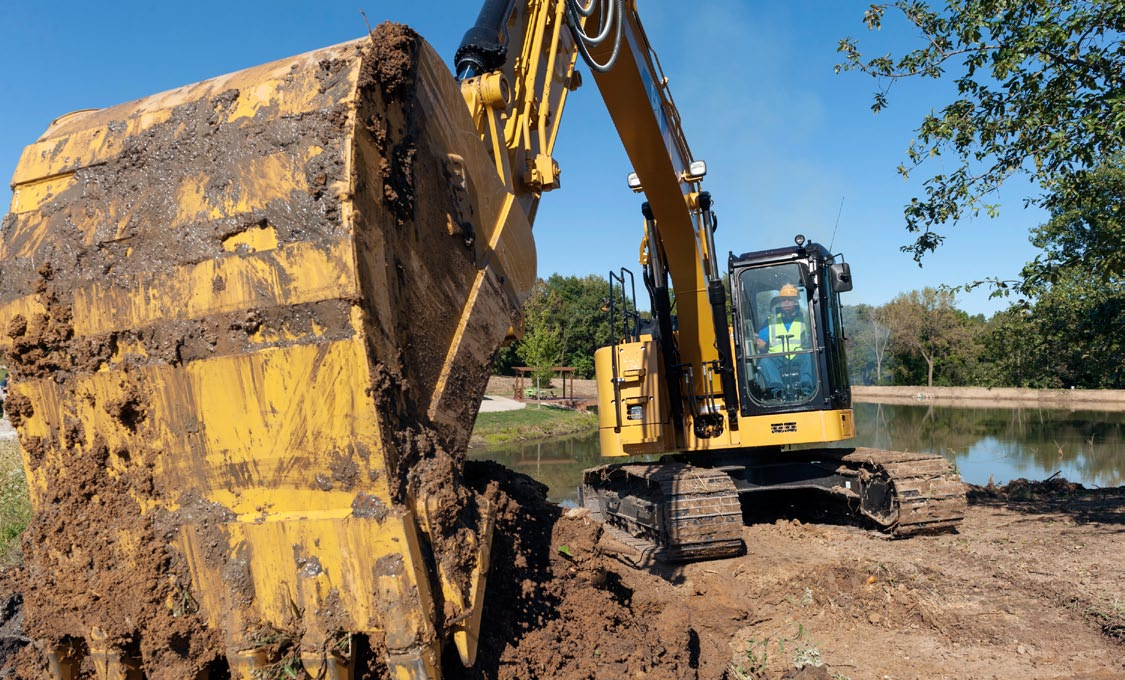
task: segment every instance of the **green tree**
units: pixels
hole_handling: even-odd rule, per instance
[[[1038,339],[1046,345],[1038,354],[1040,375],[1049,375],[1051,386],[1097,388],[1125,388],[1125,304],[1125,279],[1117,278],[1104,283],[1079,267],[1064,269],[1036,299],[1030,316],[1039,332]],[[1024,337],[1024,343],[1035,343],[1035,339]]]
[[[950,386],[980,385],[985,384],[988,368],[982,361],[981,357],[984,350],[984,341],[988,335],[988,325],[984,316],[980,314],[973,316],[957,309],[958,322],[961,327],[962,337],[942,363],[940,373],[934,380],[936,385]]]
[[[883,309],[861,304],[843,307],[844,324],[848,345],[848,356],[851,381],[856,384],[884,384],[889,375],[890,346],[892,340],[890,330],[883,318]]]
[[[546,287],[556,296],[557,302],[553,308],[551,321],[560,329],[563,346],[563,362],[575,368],[577,377],[590,378],[594,376],[594,365],[593,354],[596,349],[608,343],[610,334],[608,313],[602,308],[609,293],[609,284],[605,277],[590,274],[584,277],[554,275],[547,278]]]
[[[1125,163],[1125,154],[1117,154],[1098,165],[1087,176],[1083,193],[1068,192],[1064,186],[1055,190],[1056,197],[1052,204],[1050,221],[1032,231],[1031,242],[1044,252],[1022,270],[1022,292],[1033,295],[1056,282],[1064,271],[1084,270],[1095,280],[1108,283],[1125,275]]]
[[[1121,274],[1125,231],[1125,173],[1120,155],[1091,171],[1088,181],[1092,191],[1060,200],[1051,211],[1051,220],[1032,231],[1032,242],[1044,252],[1024,268],[1018,291],[1027,298],[996,317],[990,334],[988,356],[997,383],[1033,387],[1061,387],[1114,388],[1125,387],[1125,344],[1125,275]]]
[[[908,383],[924,377],[927,386],[933,386],[936,369],[940,367],[949,369],[958,362],[965,363],[979,354],[980,348],[969,317],[956,307],[952,292],[927,287],[922,290],[900,294],[882,308],[883,317],[894,338],[899,369]],[[919,358],[925,368],[917,371]]]
[[[535,385],[545,387],[549,385],[554,374],[552,368],[561,365],[564,354],[564,346],[561,328],[551,319],[553,310],[558,304],[558,297],[549,290],[542,280],[538,280],[532,294],[524,305],[525,323],[525,332],[516,350],[519,357],[525,364],[533,369],[532,380]]]
[[[545,280],[539,280],[525,304],[524,336],[508,347],[502,348],[494,360],[494,371],[507,372],[521,363],[532,367],[552,356],[551,366],[574,366],[576,378],[589,378],[594,376],[593,352],[599,347],[608,343],[610,334],[608,313],[603,309],[605,300],[609,293],[609,284],[605,278],[595,275],[582,277],[555,275]]]
[[[952,78],[957,92],[952,102],[924,117],[899,172],[908,177],[928,159],[951,152],[958,162],[952,171],[935,174],[923,183],[925,196],[913,199],[904,210],[908,232],[919,234],[913,243],[903,247],[919,261],[944,240],[935,227],[984,210],[993,215],[997,207],[984,203],[1011,175],[1023,173],[1051,191],[1043,195],[1026,197],[1026,202],[1050,209],[1090,193],[1088,170],[1100,160],[1121,151],[1125,135],[1125,3],[1121,0],[954,0],[942,4],[916,0],[899,0],[871,5],[864,17],[869,30],[881,29],[889,13],[900,16],[919,37],[919,47],[899,56],[864,57],[855,39],[845,37],[838,46],[845,60],[837,69],[865,72],[880,82],[872,107],[876,112],[887,106],[889,86],[903,77]],[[1124,273],[1122,256],[1106,261],[1117,274]]]
[[[1041,321],[1029,306],[1012,305],[1008,309],[995,314],[991,320],[982,358],[983,364],[989,368],[984,382],[991,386],[1010,386],[1042,389],[1063,387],[1053,367],[1050,351],[1051,343],[1045,337]]]

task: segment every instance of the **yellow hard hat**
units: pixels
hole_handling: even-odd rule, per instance
[[[780,297],[798,297],[798,290],[796,286],[792,284],[786,284],[781,287],[779,294]]]

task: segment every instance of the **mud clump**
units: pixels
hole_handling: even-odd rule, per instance
[[[601,528],[578,513],[566,513],[559,507],[546,501],[546,486],[494,463],[469,461],[466,467],[467,481],[487,498],[497,521],[478,661],[473,669],[450,671],[454,678],[496,678],[503,680],[546,678],[576,679],[597,677],[690,679],[699,673],[699,660],[692,652],[692,630],[685,620],[669,623],[659,616],[665,605],[637,596],[621,575],[628,568],[604,552],[600,544]]]

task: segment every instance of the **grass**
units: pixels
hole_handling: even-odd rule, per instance
[[[518,410],[480,413],[474,426],[473,440],[488,445],[497,445],[515,441],[551,438],[574,434],[596,431],[598,424],[597,415],[590,413],[586,413],[540,405],[541,407],[531,406]]]
[[[769,667],[780,665],[799,670],[807,666],[820,667],[824,663],[817,643],[810,638],[807,629],[799,622],[793,635],[768,636],[748,639],[744,651],[744,659],[729,665],[727,670],[729,675],[737,680],[756,680],[767,677]],[[842,677],[834,673],[833,678]]]
[[[21,562],[20,538],[30,519],[32,513],[28,488],[17,441],[17,439],[0,440],[0,567],[15,565]]]

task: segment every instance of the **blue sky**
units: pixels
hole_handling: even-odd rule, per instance
[[[964,222],[947,230],[947,242],[919,268],[899,247],[911,240],[903,227],[902,206],[920,190],[921,175],[907,183],[895,172],[923,114],[948,101],[948,83],[898,83],[891,92],[891,108],[874,116],[868,107],[876,84],[863,74],[834,74],[839,38],[853,35],[871,53],[901,50],[911,42],[891,21],[877,34],[868,33],[862,21],[866,0],[701,0],[693,4],[668,0],[637,0],[640,14],[670,82],[693,154],[710,166],[704,187],[713,193],[720,224],[716,237],[719,252],[741,252],[787,245],[798,232],[828,245],[840,213],[832,248],[851,263],[856,286],[844,302],[882,304],[901,292],[943,284],[956,285],[991,276],[1011,279],[1036,252],[1027,241],[1028,230],[1046,220],[1042,212],[1022,208],[1027,184],[1003,188],[1001,217]],[[363,9],[372,25],[387,19],[412,25],[448,60],[480,8],[474,0],[414,2],[308,1],[155,3],[131,1],[105,2],[0,3],[0,60],[8,65],[0,81],[0,204],[6,207],[12,197],[7,185],[23,147],[37,139],[53,118],[76,109],[107,106],[364,35]],[[540,275],[606,273],[623,265],[639,273],[635,262],[641,226],[638,198],[625,187],[630,165],[590,78],[569,100],[555,154],[563,170],[561,190],[545,195],[535,226]],[[964,310],[989,315],[1008,304],[978,291],[957,296]],[[926,173],[943,169],[937,162]]]

